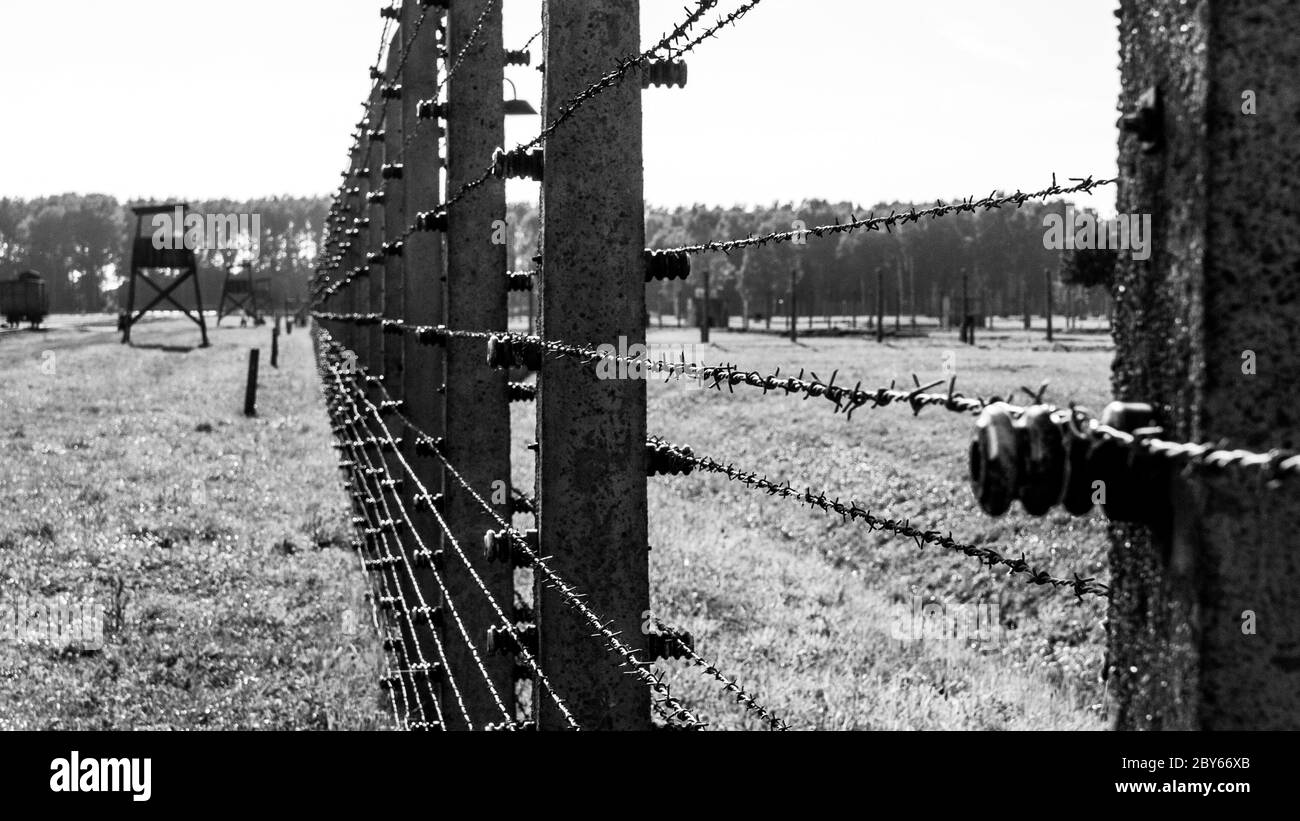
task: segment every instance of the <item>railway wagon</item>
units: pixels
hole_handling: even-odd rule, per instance
[[[0,313],[8,326],[15,327],[22,322],[29,322],[32,328],[38,327],[48,314],[49,303],[46,284],[41,276],[35,272],[27,271],[18,275],[17,279],[6,281],[0,281]]]

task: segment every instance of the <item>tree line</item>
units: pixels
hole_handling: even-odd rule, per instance
[[[1047,270],[1058,307],[1073,298],[1076,311],[1104,312],[1114,252],[1055,251],[1044,246],[1045,216],[1064,213],[1068,203],[1058,200],[931,219],[925,218],[892,231],[857,231],[820,238],[809,235],[805,244],[780,243],[729,253],[709,253],[693,256],[690,280],[648,283],[647,300],[651,312],[682,315],[696,295],[707,269],[712,293],[733,315],[756,316],[785,313],[793,281],[801,315],[875,312],[878,281],[883,281],[886,311],[938,316],[946,296],[959,307],[964,283],[975,313],[1016,316],[1026,307],[1041,314]],[[102,194],[69,194],[28,200],[0,198],[0,281],[33,269],[45,277],[54,312],[116,311],[121,306],[134,226],[130,205]],[[257,276],[270,278],[273,304],[307,297],[330,201],[324,196],[195,201],[190,210],[200,214],[259,214],[261,235],[254,256],[245,250],[200,250],[197,254],[205,305],[215,309],[226,267],[251,261]],[[683,206],[674,208],[646,207],[646,234],[649,247],[663,248],[836,223],[849,217],[909,210],[913,202],[879,203],[868,209],[855,204],[814,200],[757,207]],[[516,202],[508,207],[512,271],[533,270],[540,228],[537,205]]]
[[[1096,314],[1106,311],[1114,251],[1062,251],[1044,247],[1045,218],[1050,214],[1064,216],[1068,201],[1051,200],[932,219],[926,218],[891,231],[854,231],[820,238],[808,235],[804,244],[785,242],[725,253],[707,253],[693,256],[690,280],[654,282],[647,285],[648,310],[655,313],[683,315],[702,285],[707,268],[711,294],[725,306],[727,314],[754,317],[787,312],[792,281],[796,290],[799,316],[876,312],[877,283],[882,280],[886,312],[939,316],[946,296],[953,311],[960,307],[964,279],[973,312],[988,315],[1020,315],[1027,306],[1032,314],[1042,314],[1048,280],[1057,310]],[[776,203],[762,207],[721,207],[698,204],[673,208],[647,207],[646,236],[649,247],[658,249],[836,224],[852,216],[883,215],[933,205],[908,202],[879,203],[867,209],[857,204],[811,200],[800,203]],[[539,219],[535,205],[512,204],[509,221],[513,230],[512,270],[530,270],[538,245]],[[1074,206],[1077,211],[1097,217],[1095,210]]]
[[[34,270],[45,278],[53,312],[116,312],[124,304],[124,277],[129,270],[136,219],[129,208],[136,202],[123,202],[104,194],[65,194],[33,199],[0,199],[0,280],[11,279],[24,270]],[[327,197],[272,197],[243,200],[222,199],[189,202],[191,212],[201,214],[260,214],[260,238],[243,249],[201,249],[195,252],[205,307],[215,309],[228,266],[251,263],[256,277],[270,279],[268,297],[278,306],[285,299],[297,300],[306,297],[329,204]],[[192,305],[192,290],[187,285],[176,294],[183,304]]]

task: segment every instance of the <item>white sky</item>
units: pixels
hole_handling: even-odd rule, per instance
[[[995,188],[1031,190],[1072,176],[1116,174],[1117,34],[1113,0],[765,0],[735,26],[690,54],[688,87],[645,91],[646,200],[659,205],[760,203],[816,197],[857,202],[981,195]],[[359,118],[381,25],[378,0],[222,0],[212,3],[165,0],[0,0],[0,196],[30,197],[72,191],[109,193],[123,199],[140,196],[201,198],[327,193],[336,186],[352,126]],[[504,0],[506,48],[518,48],[539,28],[540,0]],[[651,43],[683,16],[684,0],[642,0],[642,42]],[[532,68],[508,68],[523,97],[538,105],[540,75]],[[524,142],[542,126],[536,116],[508,118],[508,143]],[[510,199],[533,199],[536,185],[511,182]],[[1090,203],[1113,214],[1113,188],[1105,188]],[[721,0],[719,11],[731,11],[741,0]]]

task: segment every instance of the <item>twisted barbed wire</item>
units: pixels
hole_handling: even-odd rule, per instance
[[[615,68],[558,107],[558,114],[531,140],[515,147],[514,152],[523,152],[542,145],[554,132],[573,117],[580,108],[606,90],[621,83],[633,69],[642,67],[660,53],[673,48],[676,42],[686,37],[707,12],[717,5],[717,0],[696,0],[695,7],[688,11],[687,17],[651,47],[637,55],[620,60]],[[715,36],[724,28],[735,23],[762,0],[752,0],[676,51],[679,55],[689,52],[702,42]],[[469,193],[487,182],[493,176],[493,166],[489,165],[480,175],[464,184],[439,207],[442,214]],[[412,232],[419,229],[413,225]]]
[[[340,435],[341,452],[347,453],[353,467],[348,470],[349,481],[362,492],[352,494],[354,506],[368,527],[357,543],[361,550],[375,555],[380,563],[378,576],[381,592],[391,604],[395,618],[406,641],[399,643],[398,648],[408,660],[407,667],[432,672],[432,667],[424,657],[419,638],[419,629],[413,615],[433,613],[415,583],[407,548],[401,541],[398,520],[394,518],[384,498],[383,479],[387,472],[381,463],[378,467],[364,448],[373,439],[362,435],[364,421],[357,413],[343,415],[336,392],[327,405],[336,428],[341,428]],[[429,623],[442,668],[446,671],[457,701],[468,723],[468,715],[449,666],[440,638]],[[400,563],[405,569],[419,603],[414,606],[404,590],[396,568]],[[428,686],[441,726],[445,727],[441,706],[429,681]],[[418,661],[416,665],[410,664],[405,645],[407,640],[413,645]],[[373,532],[379,547],[373,549],[367,536]],[[376,503],[384,504],[384,511],[381,517]],[[390,547],[390,541],[396,545],[396,554]],[[363,569],[369,570],[363,561]]]
[[[536,681],[550,697],[560,713],[572,729],[580,729],[565,703],[554,690],[544,670],[528,650],[515,629],[513,620],[509,618],[475,568],[448,524],[436,506],[430,505],[432,515],[436,518],[452,549],[464,564],[471,578],[482,592],[503,627],[520,650],[519,655],[532,672]],[[407,476],[411,478],[423,498],[433,498],[419,476],[402,454],[400,449],[392,450]],[[379,421],[384,430],[387,441],[395,441],[377,407],[355,384],[353,390],[355,395]],[[317,329],[327,344],[339,351],[347,351],[326,329]],[[328,366],[337,371],[337,363],[329,362]],[[364,369],[358,368],[355,375],[364,375]],[[399,412],[397,418],[406,420]]]
[[[438,7],[431,3],[423,3],[420,13],[412,25],[409,37],[404,37],[392,77],[399,79],[403,76],[405,67],[410,58],[413,45],[431,11]],[[388,79],[387,72],[381,71],[385,46],[390,46],[390,33],[395,21],[385,14],[383,29],[375,62],[371,68],[371,73],[374,77],[366,100],[362,105],[368,109],[376,89]],[[369,123],[369,115],[354,132],[349,150],[349,160],[345,174],[349,176],[355,173],[361,165],[356,153],[365,135],[366,127],[381,130],[387,121],[387,106],[381,106],[378,123]],[[342,225],[332,214],[328,218],[329,229],[324,245],[328,249],[337,244]],[[399,158],[403,157],[409,144],[414,138],[414,132],[405,136],[397,152]],[[313,288],[318,287],[326,271],[318,269]],[[391,36],[394,41],[398,35],[406,33],[400,26],[398,32]],[[413,131],[418,131],[419,122]]]
[[[902,212],[892,211],[886,216],[876,217],[873,211],[866,219],[850,215],[849,221],[796,230],[777,232],[724,241],[713,241],[664,249],[660,249],[662,253],[695,254],[720,251],[725,253],[750,247],[801,240],[810,235],[820,238],[859,230],[878,231],[883,227],[889,233],[896,226],[919,221],[925,217],[936,218],[955,213],[974,212],[979,209],[990,210],[1010,204],[1019,209],[1027,201],[1075,193],[1091,193],[1095,188],[1116,183],[1115,179],[1093,180],[1091,176],[1079,178],[1069,178],[1075,185],[1068,187],[1059,187],[1054,173],[1051,185],[1036,192],[1025,193],[1018,189],[1015,193],[999,195],[996,191],[982,198],[968,197],[955,204],[947,204],[940,200],[932,207],[918,210],[914,207]]]
[[[677,647],[679,652],[694,665],[723,685],[723,690],[732,694],[736,701],[744,707],[746,711],[758,717],[772,730],[786,731],[790,729],[787,723],[775,715],[740,685],[738,679],[725,676],[716,665],[701,656],[692,645],[680,639],[681,631],[666,624],[657,617],[652,615],[650,620],[668,642]]]
[[[1023,552],[1019,558],[1009,558],[994,548],[959,542],[949,533],[915,526],[907,519],[891,519],[877,516],[854,501],[844,504],[837,498],[829,498],[824,491],[815,493],[809,488],[798,490],[787,480],[776,482],[754,471],[746,471],[706,456],[696,456],[692,451],[653,437],[651,442],[670,454],[672,459],[696,469],[725,476],[729,480],[770,495],[793,500],[804,506],[814,507],[839,516],[846,521],[863,521],[871,531],[883,531],[913,540],[918,548],[931,545],[970,556],[988,567],[1005,567],[1009,575],[1024,574],[1028,583],[1070,589],[1079,600],[1086,596],[1109,598],[1109,586],[1074,572],[1070,578],[1055,577],[1031,564]]]
[[[404,724],[403,716],[407,710],[404,694],[402,700],[402,705],[399,712],[397,695],[394,687],[386,689],[393,717],[395,728],[402,729]],[[380,625],[380,617],[378,607],[373,597],[367,597],[368,609],[375,632],[375,636],[384,647],[384,631]],[[383,650],[385,661],[385,677],[391,678],[398,675],[397,670],[402,665],[394,664],[396,657],[395,650],[389,649],[385,646]],[[359,550],[356,554],[362,578],[366,578],[367,574],[364,557]]]
[[[319,320],[359,325],[382,325],[388,334],[414,334],[423,345],[442,345],[447,338],[502,340],[518,350],[532,349],[540,354],[591,364],[603,362],[644,370],[648,374],[662,374],[665,381],[685,378],[699,381],[705,389],[734,392],[737,385],[760,389],[764,394],[781,391],[787,396],[797,394],[806,399],[821,398],[833,403],[833,413],[844,412],[849,419],[858,408],[876,409],[897,404],[908,406],[917,416],[923,409],[933,407],[964,415],[976,415],[993,403],[1004,403],[1013,418],[1022,415],[1026,408],[1013,404],[1014,390],[1003,396],[968,396],[955,390],[956,376],[950,376],[946,393],[930,392],[945,383],[942,379],[923,384],[915,374],[912,388],[899,388],[894,380],[890,385],[864,389],[860,380],[852,387],[837,385],[838,369],[825,382],[816,373],[801,368],[798,376],[781,377],[779,367],[771,374],[744,370],[732,364],[709,365],[665,358],[655,359],[618,353],[611,345],[593,347],[506,331],[475,331],[415,325],[373,314],[312,313]],[[1104,424],[1071,404],[1071,420],[1077,434],[1097,440],[1110,441],[1132,451],[1140,451],[1185,472],[1238,471],[1255,473],[1271,487],[1283,478],[1300,476],[1300,453],[1279,447],[1263,452],[1228,447],[1227,441],[1212,443],[1178,442],[1157,437],[1153,432],[1133,434]],[[1036,399],[1035,392],[1019,388]]]
[[[508,724],[512,724],[513,717],[503,701],[494,683],[442,577],[432,559],[429,563],[430,574],[438,588],[443,603],[452,617],[477,669],[487,686],[491,697]],[[340,395],[347,399],[362,428],[371,436],[376,435],[370,420],[377,422],[383,430],[382,440],[391,444],[396,453],[396,442],[376,407],[367,405],[375,412],[368,417],[361,411],[354,394],[349,393],[337,368],[332,366],[331,373],[340,391]],[[461,707],[467,725],[472,731],[473,725],[446,658],[445,651],[437,630],[432,630],[438,650],[455,696]],[[402,520],[409,523],[411,518],[405,502],[394,486],[386,488],[401,513]],[[415,528],[410,528],[421,554],[432,558],[433,553]],[[420,597],[420,606],[426,606],[404,552],[403,559],[411,576],[411,582]],[[386,499],[385,490],[381,485],[379,492],[389,519],[394,519]],[[377,469],[385,475],[390,475],[387,466]],[[373,470],[374,466],[367,455],[367,463]]]
[[[481,33],[488,20],[490,13],[494,10],[497,0],[488,0],[459,53],[450,64],[446,75],[439,85],[439,89],[445,86],[455,74],[467,54]]]
[[[894,380],[887,386],[864,389],[860,380],[852,387],[837,385],[838,369],[825,382],[816,373],[801,368],[797,377],[781,377],[779,368],[771,374],[743,370],[732,364],[709,365],[665,358],[655,359],[618,353],[612,345],[592,347],[513,332],[468,331],[435,326],[413,326],[397,321],[342,314],[333,316],[337,321],[384,322],[395,333],[416,333],[425,344],[440,344],[444,338],[484,339],[505,342],[516,350],[532,350],[541,355],[572,359],[588,365],[600,362],[626,365],[633,376],[641,369],[648,374],[663,374],[665,381],[683,378],[697,380],[707,389],[733,392],[738,385],[760,389],[764,395],[771,392],[802,396],[804,400],[820,397],[832,403],[834,413],[844,412],[849,419],[857,409],[907,405],[915,416],[930,406],[963,415],[977,415],[993,403],[1003,403],[1011,416],[1020,417],[1027,408],[1012,403],[1016,389],[1003,396],[968,396],[956,390],[956,376],[923,384],[915,374],[912,388],[900,388]],[[1252,472],[1273,488],[1284,478],[1300,476],[1300,453],[1278,447],[1265,452],[1229,448],[1226,441],[1214,443],[1177,442],[1158,437],[1159,428],[1133,434],[1104,424],[1073,404],[1069,406],[1070,418],[1075,434],[1097,441],[1111,441],[1130,451],[1139,451],[1185,472]],[[1038,392],[1018,388],[1039,402]],[[930,392],[947,382],[947,392]]]
[[[540,29],[532,35],[523,45],[518,51],[525,51],[543,34],[543,30]]]
[[[410,37],[405,37],[404,27],[400,26],[394,36],[404,35],[398,56],[398,61],[390,78],[387,71],[383,71],[383,76],[377,77],[371,87],[370,95],[373,96],[375,89],[388,79],[400,79],[403,75],[405,66],[410,57],[414,43],[427,17],[433,9],[438,7],[429,3],[423,3],[419,15],[411,26]],[[387,106],[381,106],[381,111],[378,123],[373,125],[373,129],[382,129],[387,122]],[[382,63],[376,62],[376,71],[380,70]]]
[[[446,73],[439,78],[431,98],[434,103],[438,100],[443,89],[450,83],[470,49],[477,40],[485,26],[498,0],[489,0],[476,22],[460,52],[450,64]],[[399,150],[403,156],[407,148],[417,137],[425,124],[430,119],[417,118],[413,128],[405,135]],[[415,231],[407,230],[402,236],[403,241]]]
[[[550,566],[546,557],[541,556],[472,486],[448,459],[437,439],[428,435],[398,409],[393,415],[405,425],[442,464],[444,468],[461,486],[506,532],[544,584],[557,592],[565,605],[579,615],[595,632],[594,637],[602,639],[607,649],[616,656],[619,666],[628,668],[628,672],[642,680],[659,699],[651,703],[661,715],[680,726],[698,728],[705,726],[692,712],[673,696],[661,673],[652,672],[651,663],[640,660],[636,651],[626,645],[610,627],[611,622],[604,621],[583,601],[583,597]],[[320,333],[338,345],[328,331],[320,328]],[[381,381],[378,386],[383,395],[391,398]],[[359,394],[363,402],[370,403],[369,399]],[[358,372],[364,374],[364,368],[358,368]],[[450,539],[450,531],[443,525]],[[502,621],[508,621],[501,612]]]
[[[583,600],[583,595],[579,593],[550,567],[546,557],[541,556],[517,530],[501,516],[468,482],[450,462],[442,451],[440,443],[421,434],[447,471],[476,502],[495,519],[525,557],[542,582],[560,595],[565,605],[582,617],[595,632],[594,636],[603,639],[606,649],[618,657],[615,661],[647,685],[658,700],[652,699],[652,706],[666,719],[681,727],[701,729],[705,726],[693,713],[674,697],[661,672],[653,672],[651,663],[643,661],[637,656],[637,651],[627,646],[610,627],[613,622],[601,619]],[[413,432],[418,429],[399,413],[397,417],[407,423]]]
[[[408,551],[401,543],[400,537],[394,532],[390,539],[397,544],[397,554],[386,548],[383,557],[386,561],[380,572],[397,574],[396,565],[400,564],[406,571],[410,584],[418,601],[413,607],[402,587],[400,579],[395,579],[396,591],[392,593],[399,602],[400,610],[399,617],[404,621],[411,635],[420,665],[426,669],[432,669],[423,655],[416,620],[411,617],[415,613],[432,614],[433,610],[428,604],[420,590],[410,563]],[[360,483],[368,498],[383,504],[384,519],[374,521],[375,508],[364,504],[370,529],[377,529],[379,538],[387,545],[390,537],[383,526],[383,522],[397,522],[387,504],[385,491],[378,477],[387,475],[387,471],[372,460],[364,448],[349,444],[348,449],[353,459],[367,468]],[[429,634],[435,643],[435,650],[466,725],[472,730],[473,724],[453,671],[449,665],[444,645],[438,631],[430,625]],[[341,424],[352,431],[353,441],[363,441],[370,437],[361,437],[361,430],[370,433],[359,415]],[[437,708],[439,723],[446,727],[440,703]]]
[[[409,688],[422,724],[429,724],[423,705],[421,682],[425,684],[423,695],[433,704],[439,725],[445,728],[441,704],[428,679],[417,675],[415,671],[431,669],[421,650],[415,625],[410,619],[405,617],[411,609],[391,566],[396,558],[389,547],[387,534],[372,508],[353,497],[354,507],[370,529],[378,531],[377,546],[373,547],[365,537],[360,542],[362,551],[381,554],[384,563],[378,576],[378,585],[381,598],[397,602],[401,609],[403,618],[398,620],[398,630],[403,639],[393,643],[394,652],[401,657],[402,664],[396,675],[402,684],[406,718],[405,723],[409,725],[410,707],[404,692]],[[341,423],[347,428],[352,428],[355,437],[344,444],[344,449],[352,459],[368,458],[363,450],[349,443],[357,439],[355,427],[347,423]],[[414,647],[416,662],[412,662],[408,644]],[[393,689],[390,670],[390,694]],[[373,491],[366,488],[367,497]]]

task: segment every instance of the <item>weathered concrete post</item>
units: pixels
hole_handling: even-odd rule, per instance
[[[642,613],[648,609],[647,478],[645,459],[646,382],[636,378],[600,379],[592,366],[548,357],[541,367],[538,402],[538,522],[542,554],[550,555],[557,570],[588,596],[587,601],[631,647],[643,650]],[[641,87],[634,77],[592,99],[547,141],[542,192],[542,270],[539,295],[541,335],[547,339],[630,346],[644,343],[644,224]],[[540,662],[581,726],[592,729],[646,729],[649,725],[649,694],[646,686],[613,664],[601,642],[591,638],[592,629],[563,605],[557,593],[539,584],[537,592]],[[640,51],[639,0],[546,0],[543,7],[545,82],[543,121],[551,121],[565,102],[625,58]],[[551,702],[540,694],[535,702],[541,730],[565,726]]]
[[[1284,0],[1203,0],[1197,3],[1121,0],[1122,111],[1129,117],[1120,140],[1119,214],[1152,214],[1150,257],[1142,262],[1122,253],[1116,283],[1114,389],[1118,398],[1164,405],[1166,437],[1182,440],[1219,441],[1254,450],[1294,446],[1300,439],[1300,413],[1295,384],[1300,368],[1300,178],[1300,144],[1295,131],[1300,105],[1294,79],[1300,62],[1300,15]],[[1299,729],[1300,718],[1300,566],[1297,555],[1300,509],[1292,480],[1278,492],[1249,477],[1203,472],[1170,481],[1171,516],[1149,528],[1118,524],[1113,528],[1109,671],[1118,706],[1115,724],[1120,729]]]
[[[370,139],[369,132],[380,127],[375,104],[379,92],[377,87],[371,98],[369,112],[365,120],[367,133],[362,137],[362,148],[357,172],[356,193],[352,198],[358,234],[351,239],[355,253],[355,266],[350,270],[361,272],[362,276],[354,278],[346,290],[350,294],[351,312],[359,315],[371,312],[371,282],[374,278],[367,258],[377,244],[374,225],[377,212],[368,200],[372,187],[371,167],[379,165],[378,145]],[[358,366],[369,368],[371,364],[371,335],[367,327],[354,326],[353,350],[358,355]]]
[[[419,120],[419,102],[433,97],[437,88],[437,70],[440,54],[441,11],[431,10],[417,33],[414,24],[422,12],[418,4],[407,3],[402,6],[401,30],[406,33],[408,53],[402,84],[400,119],[404,144],[401,195],[390,198],[389,207],[401,206],[404,224],[409,224],[417,213],[434,209],[441,196],[440,130],[438,119]],[[403,319],[410,325],[433,326],[445,324],[443,234],[417,230],[406,239],[402,259],[405,267]],[[419,343],[413,334],[404,334],[400,339],[403,366],[400,379],[389,380],[389,390],[400,385],[405,415],[421,430],[433,437],[444,436],[442,388],[444,377],[443,350]],[[402,491],[411,526],[428,550],[438,551],[443,543],[442,529],[433,513],[414,504],[421,485],[433,496],[443,492],[443,470],[436,456],[417,453],[415,433],[403,430],[402,455],[419,481],[407,480]],[[431,567],[419,566],[413,571],[424,601],[445,606]],[[443,714],[450,727],[458,727],[459,710],[447,709]],[[464,643],[441,627],[444,647]],[[443,704],[454,704],[454,695],[444,681],[441,687]],[[452,665],[458,677],[467,676],[474,668]],[[399,345],[395,336],[389,345]]]
[[[456,0],[448,12],[448,53],[464,56],[448,84],[449,113],[447,122],[448,190],[455,191],[478,175],[504,139],[503,85],[504,69],[501,5],[493,0]],[[482,340],[448,339],[446,357],[446,453],[472,487],[506,519],[510,520],[510,417],[506,370],[487,367]],[[507,327],[507,245],[502,223],[506,218],[505,181],[492,178],[449,209],[447,232],[447,325],[459,329],[503,329]],[[475,548],[467,552],[486,585],[509,612],[513,599],[513,568],[510,562],[488,562],[478,547],[484,532],[500,527],[458,483],[448,484],[445,514],[450,528]],[[481,643],[497,621],[468,572],[459,562],[447,564],[446,581],[471,636]],[[499,694],[514,719],[514,686],[512,658],[486,654],[483,660]],[[504,719],[485,685],[464,693],[466,706],[477,726]],[[450,664],[461,669],[475,669],[468,648],[459,640],[448,647]]]
[[[389,249],[383,267],[376,278],[382,283],[383,303],[376,309],[387,319],[405,320],[405,281],[404,248],[397,252],[407,225],[404,180],[403,140],[405,132],[404,108],[405,90],[399,97],[389,96],[384,102],[385,139],[382,145],[381,183],[385,198],[383,226],[384,249]],[[418,13],[415,4],[404,3],[401,21],[389,50],[386,76],[391,88],[402,89],[405,71],[416,72],[420,67],[412,66],[408,58],[404,66],[400,65],[404,43]],[[403,400],[403,346],[397,337],[383,338],[382,370],[388,392],[394,400]]]
[[[383,246],[385,239],[384,183],[382,176],[386,122],[384,117],[385,103],[382,93],[391,81],[386,71],[385,78],[374,89],[370,102],[371,138],[367,155],[368,184],[365,188],[368,199],[367,216],[369,220],[368,229],[363,229],[362,236],[368,237],[363,254],[363,265],[367,266],[369,273],[368,280],[356,284],[367,293],[367,312],[382,313],[384,301]],[[377,324],[360,329],[365,340],[365,352],[362,357],[363,365],[374,375],[381,375],[383,371],[383,358],[384,338],[382,328]],[[399,44],[389,48],[400,48]]]

